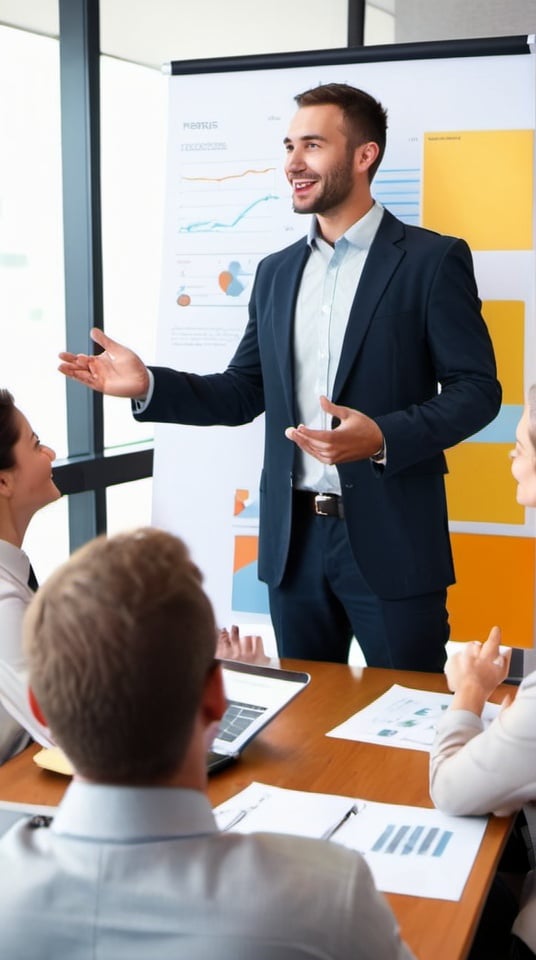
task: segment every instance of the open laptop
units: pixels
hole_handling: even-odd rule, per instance
[[[310,675],[303,672],[223,660],[222,665],[225,689],[228,705],[217,734],[207,754],[207,769],[210,774],[221,769],[238,757],[243,747],[281,711],[310,681]]]
[[[207,771],[212,773],[223,768],[237,758],[245,745],[279,713],[310,681],[310,675],[304,672],[294,671],[233,661],[222,660],[223,676],[228,705],[216,737],[207,753]],[[69,775],[73,772],[68,760],[58,746],[39,751],[33,758],[34,762],[46,769]]]

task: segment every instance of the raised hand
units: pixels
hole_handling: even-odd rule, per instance
[[[449,658],[444,668],[449,688],[455,695],[452,702],[452,709],[467,709],[480,714],[488,697],[507,676],[511,657],[511,650],[500,649],[501,633],[500,628],[496,626],[491,629],[487,640],[483,643],[475,641],[464,644],[463,650]]]
[[[220,630],[217,641],[216,657],[223,659],[231,659],[249,663],[264,664],[269,663],[270,659],[265,655],[262,637],[258,635],[250,635],[240,636],[238,625],[232,625],[230,634],[226,627]]]
[[[135,399],[145,397],[149,387],[149,377],[147,369],[143,362],[133,351],[113,340],[97,328],[92,328],[91,333],[92,340],[103,348],[103,352],[97,355],[74,354],[65,352],[58,354],[62,362],[57,369],[66,376],[84,384],[92,389],[111,396]]]

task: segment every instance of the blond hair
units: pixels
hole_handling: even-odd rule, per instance
[[[30,682],[54,736],[81,775],[100,782],[146,782],[166,776],[176,770],[188,745],[207,674],[213,664],[216,632],[212,607],[202,588],[202,577],[183,542],[170,534],[150,527],[108,538],[100,536],[74,553],[40,588],[27,613],[24,626],[24,642],[29,664]]]

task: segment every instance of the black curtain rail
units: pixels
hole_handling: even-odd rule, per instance
[[[395,44],[373,45],[364,47],[336,48],[323,50],[280,53],[179,61],[173,60],[165,68],[173,75],[276,69],[308,66],[408,60],[527,54],[531,53],[528,34],[504,37],[476,38]]]

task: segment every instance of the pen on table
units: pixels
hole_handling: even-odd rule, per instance
[[[241,810],[222,828],[223,832],[229,830],[237,824],[243,819],[245,818],[247,811],[245,810]]]
[[[321,839],[329,840],[349,818],[353,815],[358,813],[358,809],[357,804],[354,804],[335,825],[327,829],[322,836]]]

